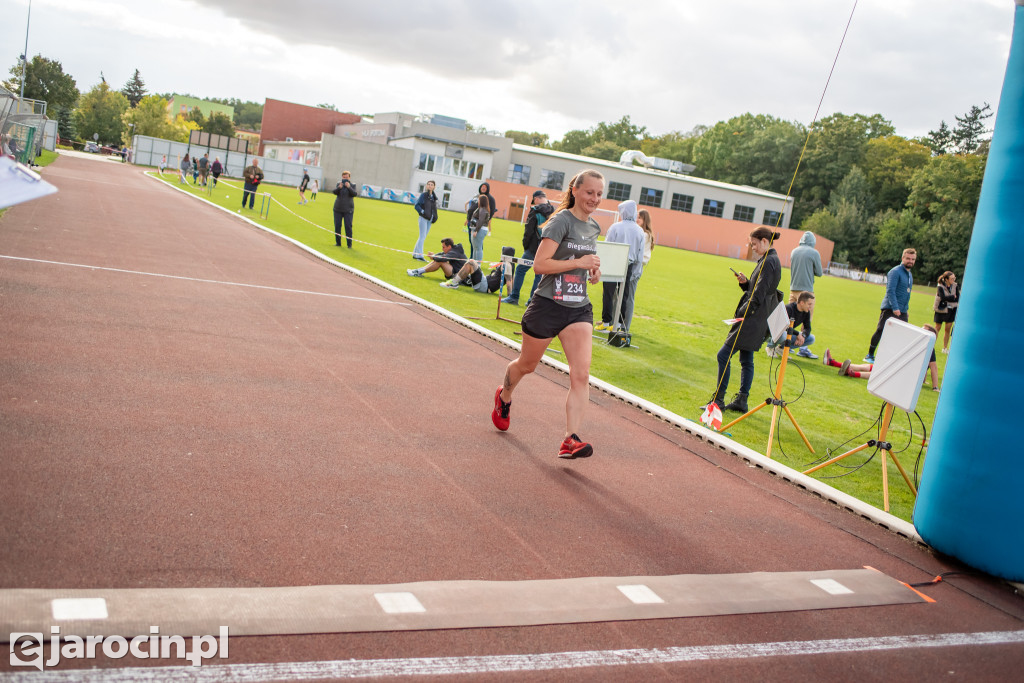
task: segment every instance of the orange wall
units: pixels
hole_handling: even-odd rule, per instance
[[[756,224],[660,208],[640,207],[648,210],[651,215],[653,231],[658,245],[737,258],[750,259],[748,243],[749,233],[760,224]],[[533,192],[538,188],[489,179],[492,195],[496,198],[499,216],[508,216],[512,202],[523,203],[528,208]],[[788,267],[791,251],[798,246],[803,231],[788,229],[780,229],[781,237],[775,241],[774,246],[784,267]],[[820,254],[823,267],[829,263],[834,249],[834,242],[816,235],[816,248]],[[550,202],[557,205],[563,196],[563,191],[544,190]],[[604,199],[599,206],[612,212],[617,211],[619,201]],[[611,219],[603,216],[596,216],[604,235],[611,223]]]

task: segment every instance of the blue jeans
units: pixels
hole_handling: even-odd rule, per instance
[[[788,341],[777,344],[769,344],[769,346],[776,347],[780,347],[784,344],[792,348],[800,349],[801,348],[806,348],[814,344],[815,338],[813,334],[807,334],[803,343],[804,344],[798,345],[795,342],[795,336]]]
[[[419,237],[413,250],[413,257],[422,257],[426,238],[431,227],[431,222],[429,218],[424,218],[421,216],[418,223],[419,231]]]
[[[514,273],[512,288],[509,295],[513,300],[518,301],[520,297],[520,293],[527,273],[532,269],[532,266],[517,264]],[[530,295],[531,299],[540,281],[540,276],[535,274],[535,275]],[[535,254],[529,250],[524,250],[521,258],[532,260],[535,258]]]
[[[477,230],[476,235],[471,237],[472,245],[472,253],[471,258],[479,263],[483,260],[483,242],[489,232],[488,228],[484,227]]]
[[[729,383],[730,375],[731,355],[730,350],[732,346],[730,339],[721,348],[717,355],[719,385],[715,400],[720,403],[724,403],[724,398]],[[752,385],[754,373],[754,352],[736,348],[731,353],[739,352],[739,359],[741,368],[739,393],[748,394]]]

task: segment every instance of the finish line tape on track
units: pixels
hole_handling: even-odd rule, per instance
[[[509,655],[320,661],[278,663],[210,664],[200,667],[139,667],[120,669],[91,669],[14,673],[0,673],[0,680],[12,683],[130,683],[150,681],[203,683],[229,680],[250,683],[269,683],[275,681],[312,681],[380,677],[445,676],[472,674],[574,670],[588,667],[657,666],[694,662],[731,661],[776,657],[890,652],[920,649],[1024,644],[1024,631],[989,632],[886,636],[879,637],[638,649],[608,650]]]
[[[216,588],[61,589],[0,589],[0,643],[16,632],[50,633],[55,626],[63,636],[147,636],[154,624],[164,633],[191,637],[217,633],[225,625],[233,636],[374,632],[526,626],[745,614],[922,603],[932,600],[883,573],[868,568],[805,572],[758,572],[737,574],[606,577],[511,581],[436,581],[382,585]]]
[[[380,299],[311,291],[235,282],[190,277],[106,267],[12,256],[0,254],[0,259],[4,259],[28,262],[121,273],[213,284],[259,289],[273,291],[321,296],[394,305],[409,306],[414,305],[408,302],[389,301]]]

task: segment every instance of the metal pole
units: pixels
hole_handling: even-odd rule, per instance
[[[28,16],[26,24],[26,34],[24,52],[22,56],[23,66],[21,84],[20,100],[23,101],[24,97],[25,82],[27,69],[27,51],[31,11],[31,0],[29,0]],[[19,114],[20,112],[20,108],[21,102],[19,102]]]

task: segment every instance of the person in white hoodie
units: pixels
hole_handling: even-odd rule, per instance
[[[624,286],[624,292],[619,319],[613,323],[615,296],[618,283],[603,282],[604,291],[603,298],[602,323],[596,326],[595,330],[610,330],[616,328],[629,332],[633,314],[636,285],[642,273],[644,256],[646,245],[646,234],[637,222],[637,205],[635,201],[629,200],[619,204],[618,209],[621,220],[610,227],[605,238],[606,242],[625,244],[629,245],[628,266]]]

